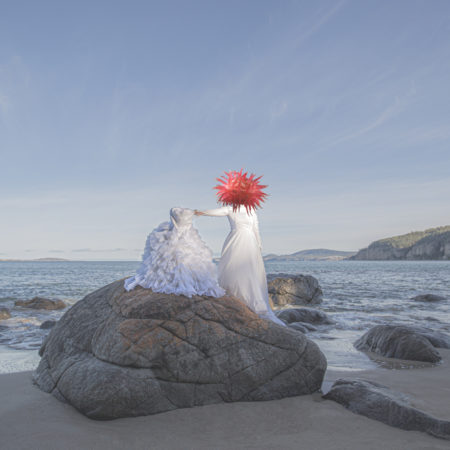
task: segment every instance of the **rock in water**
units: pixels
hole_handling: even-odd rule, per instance
[[[1,307],[0,310],[0,320],[5,320],[11,318],[11,316],[10,312],[7,308]]]
[[[323,398],[335,401],[339,403],[351,411],[382,422],[391,426],[407,430],[411,430],[424,431],[437,437],[445,439],[450,439],[450,422],[435,418],[428,414],[412,407],[408,403],[405,396],[392,391],[387,387],[371,381],[359,379],[352,380],[348,379],[339,379],[333,385],[331,389]]]
[[[235,297],[214,298],[197,296],[191,298],[157,293],[138,287],[130,292],[124,291],[122,279],[90,294],[67,311],[54,327],[40,349],[41,361],[34,375],[34,381],[42,389],[69,403],[92,419],[106,419],[153,414],[178,408],[222,402],[268,400],[311,393],[320,389],[326,367],[326,359],[317,346],[306,338],[303,334],[260,318]]]
[[[275,279],[273,275],[268,277],[268,285],[269,297],[273,305],[278,306],[283,306],[291,304],[298,305],[303,305],[320,304],[323,300],[323,293],[320,287],[317,279],[309,275],[295,275],[277,274]]]
[[[398,325],[378,325],[372,328],[353,344],[358,350],[374,352],[385,357],[428,362],[435,363],[440,361],[441,357],[434,347],[432,341],[437,345],[446,346],[449,342],[448,337],[441,333],[428,331],[419,327],[413,327]]]
[[[329,318],[327,314],[319,310],[314,309],[304,307],[306,308],[288,308],[277,311],[276,314],[279,319],[288,324],[295,322],[301,322],[313,324],[334,324],[333,320]]]
[[[41,329],[50,329],[54,327],[56,325],[57,321],[53,320],[48,320],[41,323],[40,328]]]
[[[15,306],[23,307],[28,308],[34,309],[55,310],[63,309],[67,306],[62,300],[56,299],[57,300],[39,297],[35,297],[30,300],[19,300],[15,302]]]
[[[444,301],[445,299],[445,297],[433,294],[425,294],[423,295],[419,295],[412,298],[412,300],[416,301],[427,302],[435,302]]]

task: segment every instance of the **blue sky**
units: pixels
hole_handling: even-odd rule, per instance
[[[147,233],[167,218],[171,205],[205,209],[216,206],[212,187],[223,170],[244,168],[264,176],[270,196],[259,217],[265,252],[290,253],[301,249],[322,247],[354,251],[379,238],[450,223],[450,3],[446,1],[154,1],[26,1],[0,2],[0,258],[57,256],[78,259],[139,259]],[[219,252],[229,226],[224,218],[198,218],[195,224],[215,253]]]

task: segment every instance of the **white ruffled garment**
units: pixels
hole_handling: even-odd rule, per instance
[[[149,288],[156,292],[186,296],[201,295],[219,297],[225,295],[225,291],[218,285],[217,268],[212,259],[212,252],[202,240],[197,230],[193,227],[192,220],[195,211],[185,208],[171,208],[170,213],[171,222],[164,222],[148,235],[141,264],[134,276],[125,280],[125,288],[128,292],[139,285],[145,288]]]

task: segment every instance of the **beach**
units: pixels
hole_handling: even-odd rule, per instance
[[[2,449],[125,449],[331,449],[436,449],[449,449],[449,442],[420,432],[400,430],[362,416],[356,415],[334,402],[322,399],[320,393],[265,402],[244,402],[212,405],[178,410],[150,416],[104,421],[96,421],[86,418],[70,406],[41,391],[32,385],[31,372],[0,375],[0,432]],[[359,372],[357,377],[378,381],[408,396],[411,404],[439,418],[450,420],[450,350],[439,349],[444,361],[439,366],[409,369],[381,369]],[[327,371],[324,386],[335,379],[348,374],[337,371]]]

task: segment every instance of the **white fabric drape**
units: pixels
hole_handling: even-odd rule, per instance
[[[257,216],[255,212],[247,212],[245,207],[240,207],[235,213],[229,205],[221,208],[203,211],[205,215],[218,217],[227,215],[231,229],[224,243],[219,264],[219,284],[230,294],[240,299],[259,315],[284,326],[283,322],[277,318],[270,307],[265,269],[261,251],[261,241]]]

